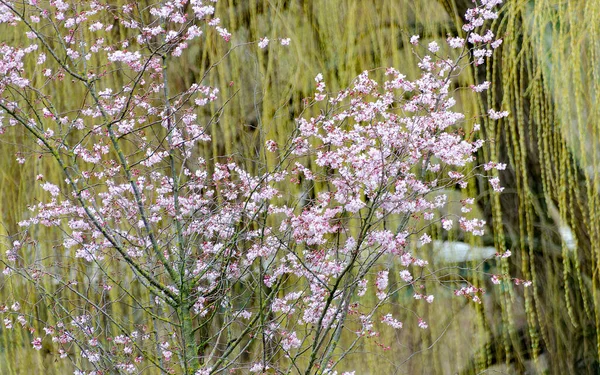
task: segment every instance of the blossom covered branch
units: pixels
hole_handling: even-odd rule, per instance
[[[489,169],[503,170],[502,164],[474,165],[474,155],[484,144],[475,131],[466,135],[458,129],[466,115],[452,111],[456,103],[449,89],[466,66],[482,64],[502,42],[484,28],[485,20],[494,19],[497,0],[482,1],[467,13],[466,38],[452,37],[447,42],[452,59],[433,41],[421,52],[417,35],[411,39],[419,58],[420,77],[412,81],[392,67],[385,71],[385,82],[379,83],[364,71],[347,90],[328,94],[322,74],[315,76],[316,91],[309,108],[323,108],[314,118],[303,114],[296,120],[296,130],[284,146],[268,139],[264,146],[276,161],[257,176],[247,172],[233,157],[210,160],[201,157],[201,148],[211,140],[206,128],[214,120],[209,104],[219,100],[219,89],[202,84],[204,77],[176,93],[169,76],[190,45],[215,35],[227,43],[235,39],[215,16],[214,1],[189,0],[166,1],[145,7],[132,3],[119,7],[95,1],[75,3],[58,0],[17,2],[0,0],[1,27],[24,30],[26,43],[0,46],[0,132],[22,127],[38,142],[34,153],[16,155],[25,168],[36,155],[59,164],[65,182],[36,178],[47,199],[31,206],[31,215],[19,222],[23,230],[7,252],[5,276],[24,278],[48,298],[56,296],[51,316],[43,322],[46,337],[32,336],[32,347],[39,350],[44,340],[56,346],[61,358],[78,358],[76,374],[165,372],[204,375],[238,368],[257,373],[272,368],[282,373],[331,373],[354,346],[342,347],[339,339],[350,332],[355,340],[376,336],[374,320],[394,330],[403,328],[402,316],[380,312],[391,295],[402,289],[414,288],[415,303],[433,303],[434,295],[424,291],[428,275],[435,275],[418,251],[432,241],[428,228],[439,223],[445,231],[456,227],[472,235],[482,235],[486,223],[469,213],[474,199],[465,199],[461,216],[441,215],[449,189],[465,189],[474,175],[488,180],[495,191],[502,191],[498,178],[488,174]],[[63,236],[55,258],[31,258],[28,230],[39,225],[54,228]],[[33,317],[25,318],[17,301],[3,308],[5,328],[11,329],[16,321],[34,331]],[[326,188],[299,202],[285,187],[307,180]],[[52,92],[66,85],[77,85],[82,97],[60,102],[52,99]],[[384,258],[400,266],[399,282],[391,282]],[[58,265],[65,261],[86,266],[76,277]],[[468,286],[456,292],[477,302],[480,289]],[[112,312],[127,296],[132,313],[119,316]],[[109,45],[107,35],[119,28],[119,41]],[[476,93],[490,88],[489,81],[472,87]],[[268,37],[256,42],[258,50],[269,47]],[[492,120],[509,114],[489,111]],[[425,329],[429,324],[418,316],[418,327]],[[280,46],[290,45],[290,39],[280,37]],[[56,289],[48,289],[46,280],[52,280]],[[76,285],[85,280],[85,294]],[[369,302],[368,293],[376,295],[376,303]],[[64,293],[77,301],[73,307]]]

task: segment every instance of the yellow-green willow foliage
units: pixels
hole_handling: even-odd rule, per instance
[[[500,176],[508,190],[501,196],[481,205],[493,223],[494,244],[499,249],[510,248],[515,256],[503,269],[535,282],[533,287],[520,294],[514,287],[504,290],[498,307],[488,307],[486,313],[499,316],[491,321],[496,327],[485,357],[510,363],[514,371],[523,372],[533,364],[552,373],[597,373],[600,369],[598,359],[598,264],[598,148],[598,59],[598,19],[600,3],[579,1],[543,1],[510,1],[504,6],[500,19],[495,22],[495,30],[506,38],[501,53],[487,70],[476,72],[477,78],[490,80],[496,88],[480,106],[482,111],[493,106],[509,110],[512,115],[500,124],[486,124],[488,135],[496,140],[490,149],[493,158],[510,163],[509,171]],[[468,1],[443,1],[447,10],[460,14],[468,5]]]
[[[402,307],[412,298],[412,291],[393,296],[395,313],[405,317],[403,330],[367,340],[354,355],[347,356],[347,367],[362,373],[480,373],[487,369],[513,373],[598,373],[599,367],[600,282],[599,177],[600,45],[600,1],[508,0],[493,26],[505,39],[492,64],[472,74],[473,81],[457,83],[456,88],[486,79],[496,87],[483,102],[466,90],[457,91],[460,109],[467,115],[466,131],[477,121],[483,123],[486,136],[493,139],[482,158],[499,160],[509,164],[507,172],[499,175],[506,189],[500,197],[489,194],[489,188],[473,180],[471,195],[479,196],[480,214],[488,220],[490,235],[471,246],[494,245],[499,252],[510,248],[514,256],[508,260],[487,262],[471,261],[463,266],[491,273],[505,273],[535,282],[529,289],[507,285],[495,287],[480,273],[459,273],[489,292],[481,306],[452,296],[452,291],[436,290],[436,302],[418,306],[417,314],[429,322],[429,330],[418,330],[413,314]],[[265,161],[262,147],[266,138],[284,142],[294,127],[294,119],[305,109],[303,99],[311,94],[316,74],[322,73],[330,90],[344,88],[363,70],[392,66],[409,76],[415,76],[417,60],[407,42],[412,34],[421,34],[423,41],[461,32],[461,17],[471,0],[219,0],[217,14],[233,33],[231,44],[217,43],[210,37],[189,47],[185,64],[169,67],[173,92],[200,80],[208,72],[204,83],[220,88],[222,99],[209,110],[220,113],[219,120],[211,123],[212,142],[204,149],[206,159],[233,157],[246,160],[247,168],[258,170]],[[55,165],[36,163],[35,156],[29,157],[25,168],[18,167],[14,155],[30,143],[22,134],[6,134],[2,139],[0,165],[0,235],[6,236],[19,230],[17,222],[27,215],[27,205],[36,202],[35,176],[40,173],[60,181],[61,172]],[[31,337],[24,331],[0,329],[0,374],[69,373],[66,367],[57,367],[57,354],[46,348],[39,352],[30,351]],[[28,297],[42,318],[50,306],[41,302],[30,284],[18,284],[3,289],[0,301],[11,300],[11,294]],[[61,235],[40,228],[29,237],[39,240],[38,255],[64,251],[58,244]],[[510,110],[511,117],[495,125],[474,118],[492,107]],[[78,93],[68,82],[56,87],[52,102],[79,100]],[[239,43],[258,40],[265,35],[273,41],[267,49]],[[433,250],[428,258],[434,270],[445,264]],[[128,287],[137,298],[151,298],[135,283]],[[292,185],[289,192],[299,196],[308,186]],[[283,47],[275,42],[280,37],[291,37],[291,46]],[[126,31],[117,27],[109,37],[119,40]],[[22,35],[1,35],[4,41],[24,40]],[[135,321],[135,311],[114,311]],[[440,230],[439,239],[461,241],[451,233],[443,237]],[[84,274],[75,268],[69,271],[74,279]],[[112,73],[116,87],[120,80],[118,71]],[[115,287],[110,298],[131,298],[117,294]]]

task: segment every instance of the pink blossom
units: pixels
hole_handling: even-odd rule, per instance
[[[387,314],[381,318],[381,321],[385,324],[386,324],[392,327],[393,328],[398,329],[402,328],[403,324],[399,321],[393,318],[392,314]]]
[[[215,29],[217,30],[219,34],[225,41],[229,41],[231,37],[231,33],[229,33],[227,29],[217,26]]]
[[[286,351],[288,351],[292,349],[298,348],[301,346],[302,342],[297,336],[296,332],[292,332],[284,335],[284,337],[281,342],[281,347]]]
[[[389,271],[385,270],[386,271],[382,271],[378,272],[377,278],[375,283],[377,290],[377,295],[380,300],[382,300],[386,298],[387,294],[385,290],[388,286],[388,279]]]
[[[443,219],[441,220],[443,229],[447,230],[451,230],[453,225],[453,221],[450,219]]]
[[[275,141],[271,140],[267,140],[266,143],[266,147],[268,151],[273,152],[277,151],[278,147],[277,143]]]
[[[421,246],[425,245],[429,243],[431,243],[432,240],[430,236],[426,233],[425,233],[421,236],[420,240],[420,244]]]
[[[435,53],[439,51],[439,47],[437,43],[434,41],[430,43],[429,42],[428,48],[430,52]]]
[[[498,112],[492,109],[491,108],[488,112],[489,115],[492,120],[497,120],[508,116],[509,114],[510,113],[506,111]]]
[[[447,39],[448,45],[452,48],[462,48],[464,45],[465,40],[462,38],[456,37],[454,38],[450,37]]]
[[[497,40],[491,43],[491,47],[494,49],[498,48],[502,43],[502,39],[497,39]]]
[[[37,350],[41,350],[42,348],[42,339],[39,337],[37,337],[31,342],[34,349]]]
[[[492,186],[493,190],[496,192],[502,192],[504,189],[505,188],[500,186],[500,181],[498,177],[492,177],[494,178],[490,178],[489,181]]]
[[[475,86],[471,86],[471,89],[475,92],[481,92],[486,90],[489,89],[489,88],[491,84],[489,81],[487,81]]]
[[[266,48],[269,43],[269,39],[267,37],[262,37],[258,43],[259,48],[263,49]]]
[[[271,368],[269,366],[259,362],[256,363],[254,363],[249,370],[249,372],[253,373],[262,372]]]
[[[413,279],[412,274],[411,276],[410,271],[406,270],[402,270],[401,272],[400,270],[400,277],[406,282],[411,282]]]

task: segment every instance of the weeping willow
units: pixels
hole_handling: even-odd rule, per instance
[[[481,121],[486,137],[493,139],[479,157],[507,163],[509,168],[499,175],[506,189],[500,196],[490,194],[489,188],[474,179],[470,194],[478,197],[479,214],[487,220],[489,235],[478,241],[469,240],[471,246],[493,246],[500,252],[511,249],[513,257],[484,263],[485,271],[534,281],[529,289],[508,285],[494,288],[480,272],[463,275],[488,292],[482,305],[467,303],[442,292],[433,305],[418,307],[418,314],[431,322],[429,330],[420,330],[408,316],[402,330],[367,341],[346,359],[347,367],[365,373],[449,373],[475,374],[489,369],[510,373],[598,373],[600,369],[600,273],[600,199],[600,129],[599,120],[600,68],[600,1],[507,0],[492,27],[505,41],[484,69],[475,70],[455,86],[462,87],[486,80],[493,82],[494,89],[481,99],[464,90],[457,91],[460,109],[467,115],[466,129]],[[330,91],[346,88],[359,72],[391,65],[413,79],[417,75],[416,60],[408,42],[411,35],[419,33],[424,41],[461,33],[462,16],[470,0],[246,0],[220,0],[217,11],[224,25],[234,33],[231,45],[210,42],[214,37],[189,47],[186,60],[172,67],[173,89],[188,87],[211,68],[205,83],[219,88],[226,103],[214,103],[211,112],[222,112],[210,130],[213,142],[203,150],[206,160],[234,157],[244,162],[249,170],[258,167],[252,157],[258,155],[266,138],[284,143],[294,127],[294,119],[305,110],[303,99],[311,95],[316,74],[322,73]],[[0,162],[0,235],[7,237],[19,230],[17,223],[37,197],[30,185],[39,173],[61,179],[58,167],[29,161],[26,168],[18,167],[14,156],[31,142],[20,133],[3,135]],[[50,348],[32,352],[26,331],[0,329],[0,374],[65,373],[69,370]],[[0,301],[26,297],[42,317],[48,306],[41,302],[30,284],[4,287]],[[291,37],[290,47],[273,46],[265,51],[237,43],[263,38]],[[511,116],[496,124],[477,118],[491,107],[511,111]],[[57,86],[53,99],[58,103],[78,97],[73,85]],[[410,295],[396,295],[392,297],[394,313],[401,312]],[[59,235],[41,228],[30,236],[51,242]],[[39,241],[38,256],[57,250]],[[308,188],[303,184],[290,187],[292,194],[303,195]],[[433,250],[428,259],[433,266],[445,264]],[[439,233],[438,240],[465,240],[456,235]],[[138,285],[130,285],[136,296],[150,298]],[[1,35],[8,42],[23,41],[22,35]],[[135,312],[124,307],[117,314],[134,318]],[[121,31],[117,28],[109,37],[119,41]],[[466,269],[479,263],[465,260]],[[81,277],[83,271],[73,270],[73,277]],[[323,187],[310,187],[313,194]],[[113,292],[112,298],[126,298]]]

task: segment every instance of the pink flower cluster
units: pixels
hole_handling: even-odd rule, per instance
[[[79,3],[56,1],[0,2],[0,24],[25,26],[31,44],[24,47],[0,46],[0,129],[21,125],[37,139],[37,149],[28,155],[55,160],[64,172],[63,181],[47,181],[41,175],[36,179],[45,199],[30,205],[31,214],[19,223],[24,231],[38,224],[57,229],[63,238],[55,247],[60,257],[40,260],[22,269],[30,241],[15,241],[7,253],[7,275],[20,274],[73,294],[80,306],[73,310],[56,308],[44,331],[63,358],[76,354],[83,364],[77,373],[90,375],[95,371],[137,373],[148,367],[159,367],[166,373],[182,372],[182,362],[194,368],[186,373],[209,374],[231,366],[229,355],[252,341],[282,349],[291,364],[301,357],[308,367],[336,373],[330,365],[334,339],[351,326],[359,327],[358,338],[378,337],[379,324],[398,330],[404,325],[392,315],[378,312],[400,288],[414,288],[414,299],[434,302],[434,294],[421,294],[427,280],[421,274],[431,265],[418,253],[431,245],[432,237],[421,220],[438,222],[443,230],[459,230],[481,236],[486,223],[470,215],[471,197],[462,201],[462,214],[454,218],[441,213],[448,203],[447,189],[466,189],[472,176],[488,179],[495,191],[503,191],[498,178],[485,173],[492,169],[503,170],[502,164],[475,165],[475,154],[486,143],[458,130],[466,116],[456,111],[451,86],[466,64],[482,64],[502,42],[480,26],[496,16],[492,8],[500,2],[487,0],[467,13],[466,38],[448,38],[447,45],[459,52],[453,59],[444,56],[442,47],[433,40],[419,60],[420,76],[412,81],[395,69],[361,73],[347,89],[329,94],[323,74],[317,74],[312,105],[323,109],[297,119],[295,132],[284,145],[267,139],[265,148],[277,162],[272,166],[255,159],[257,174],[243,168],[242,158],[205,159],[201,147],[211,140],[206,130],[220,116],[210,113],[208,104],[219,100],[219,90],[199,80],[180,92],[171,93],[168,63],[177,62],[195,39],[217,34],[228,42],[232,36],[215,15],[214,1],[190,0],[165,1],[142,10],[130,3],[119,7],[95,1]],[[220,315],[223,333],[232,325],[244,327],[243,335],[209,354],[190,349],[188,324],[198,330]],[[68,80],[86,91],[86,101],[51,103],[52,86]],[[82,264],[86,293],[79,293],[77,278],[55,272],[61,256]],[[258,355],[252,362],[235,364],[254,373],[282,366]],[[327,188],[303,191],[301,198],[291,196],[288,184],[306,180]],[[109,311],[125,297],[135,314],[114,317]],[[482,290],[467,285],[455,293],[477,301]],[[393,282],[382,258],[400,265],[399,282]],[[124,38],[109,46],[105,40],[116,22]],[[44,71],[43,83],[24,67],[30,59]],[[16,302],[10,312],[24,328],[30,325]],[[37,100],[20,102],[11,92],[25,90]],[[110,87],[109,73],[118,70],[123,87]],[[151,297],[142,301],[130,285],[141,285]],[[57,42],[49,43],[44,30],[55,30]],[[489,81],[472,87],[476,93],[490,88]],[[499,119],[509,114],[490,110],[490,119]],[[30,343],[39,351],[43,340],[36,336]],[[367,292],[377,295],[377,304],[369,305]],[[262,50],[271,42],[266,36],[257,43]],[[86,40],[78,30],[87,30],[96,40]],[[7,330],[13,327],[13,317],[3,319]],[[427,329],[429,324],[418,317],[418,328]],[[279,38],[280,45],[290,45],[290,38]],[[26,154],[18,154],[19,162],[27,163]],[[419,36],[412,36],[411,43],[418,47]],[[219,333],[211,346],[221,346]]]

